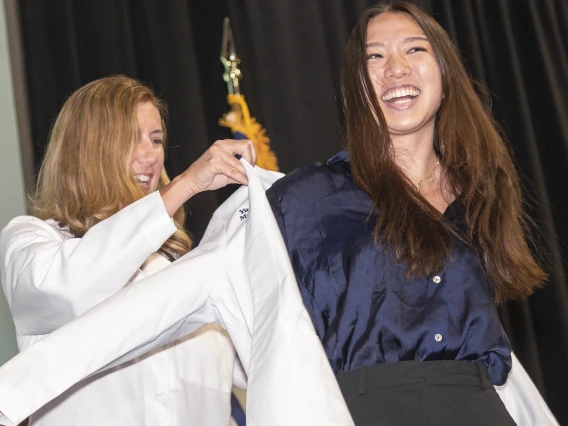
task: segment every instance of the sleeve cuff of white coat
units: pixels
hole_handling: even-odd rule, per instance
[[[133,204],[135,214],[142,220],[138,221],[144,225],[140,227],[140,231],[144,236],[154,251],[157,251],[163,244],[177,229],[172,218],[170,218],[160,194],[159,191],[155,191]]]
[[[17,426],[20,422],[24,420],[23,418],[19,421],[17,423],[9,419],[6,415],[2,414],[4,412],[0,413],[0,426]],[[14,414],[9,414],[10,416],[10,418],[15,419]]]

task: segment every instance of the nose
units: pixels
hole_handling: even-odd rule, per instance
[[[153,165],[158,161],[158,157],[153,143],[149,140],[143,140],[138,141],[135,147],[134,152],[134,158],[139,162],[143,164]]]
[[[411,69],[408,63],[405,58],[400,55],[393,55],[388,58],[385,68],[384,74],[386,78],[400,79],[411,74]]]

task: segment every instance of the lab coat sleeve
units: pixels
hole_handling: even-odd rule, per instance
[[[17,330],[22,335],[41,335],[50,333],[120,290],[149,256],[154,252],[177,230],[168,215],[159,193],[155,192],[121,210],[111,217],[95,225],[81,238],[66,239],[46,222],[30,216],[17,217],[4,228],[0,237],[0,258],[3,262],[0,268],[2,282]]]
[[[504,385],[495,387],[509,413],[518,426],[558,426],[557,421],[522,365],[512,352],[512,367],[507,380]]]
[[[0,368],[0,410],[5,416],[9,425],[16,424],[76,383],[92,374],[126,361],[198,329],[207,322],[223,322],[219,308],[208,302],[209,296],[218,283],[223,283],[222,250],[215,250],[216,239],[213,243],[200,246],[165,269],[120,291],[75,320],[60,328],[16,356]]]

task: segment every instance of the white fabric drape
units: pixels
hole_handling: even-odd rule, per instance
[[[320,342],[302,302],[284,244],[264,192],[280,175],[245,164],[250,186],[241,188],[216,211],[200,246],[159,273],[132,285],[31,347],[0,368],[0,409],[9,420],[5,424],[12,426],[75,383],[95,372],[124,361],[193,331],[210,322],[218,322],[229,332],[248,378],[247,411],[247,424],[254,426],[331,426],[336,425],[349,426],[353,423]],[[532,404],[522,409],[529,412],[539,425],[554,425],[553,418],[543,401],[521,397],[531,382],[525,372],[514,365],[512,372],[516,380],[509,379],[500,391],[510,413],[520,413],[519,405]],[[520,419],[514,418],[519,425],[529,424]]]

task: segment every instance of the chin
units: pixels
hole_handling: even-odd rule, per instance
[[[140,189],[141,189],[144,194],[144,195],[148,195],[156,191],[157,189],[157,185],[152,187],[145,187],[142,185],[138,185]]]

